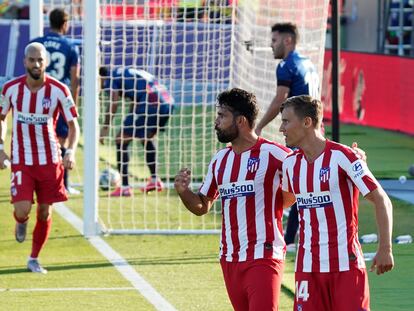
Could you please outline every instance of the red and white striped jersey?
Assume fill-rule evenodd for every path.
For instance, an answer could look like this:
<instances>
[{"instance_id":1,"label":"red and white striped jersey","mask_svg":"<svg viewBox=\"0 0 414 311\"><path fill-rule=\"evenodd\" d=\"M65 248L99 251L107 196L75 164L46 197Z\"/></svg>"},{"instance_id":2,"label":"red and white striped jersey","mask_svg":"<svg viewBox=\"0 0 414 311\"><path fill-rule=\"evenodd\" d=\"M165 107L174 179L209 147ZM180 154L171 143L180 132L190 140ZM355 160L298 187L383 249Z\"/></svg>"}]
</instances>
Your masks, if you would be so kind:
<instances>
[{"instance_id":1,"label":"red and white striped jersey","mask_svg":"<svg viewBox=\"0 0 414 311\"><path fill-rule=\"evenodd\" d=\"M351 148L328 140L323 153L310 164L301 150L297 150L291 155L287 157L283 163L283 179L282 186L283 190L294 193L299 211L299 244L296 261L296 272L331 272L346 271L357 267L361 268L365 267L362 251L358 239L358 203L359 191L364 196L377 188L378 183L369 170L365 162L357 157Z\"/></svg>"},{"instance_id":2,"label":"red and white striped jersey","mask_svg":"<svg viewBox=\"0 0 414 311\"><path fill-rule=\"evenodd\" d=\"M26 76L21 76L6 83L3 88L0 109L0 114L5 115L12 109L13 122L12 133L11 160L13 164L38 165L44 165L61 161L61 154L55 130L56 121L59 113L62 113L66 120L70 121L77 117L77 113L75 105L68 87L54 78L47 76L44 85L36 92L31 92L26 84Z\"/></svg>"},{"instance_id":3,"label":"red and white striped jersey","mask_svg":"<svg viewBox=\"0 0 414 311\"><path fill-rule=\"evenodd\" d=\"M220 194L222 206L222 230L220 250L220 257L231 262L239 262L262 258L269 258L284 259L285 251L285 243L283 238L282 219L283 210L281 186L282 168L282 162L291 151L284 146L259 138L256 144L248 150L239 154L235 153L231 147L223 148L212 158L205 178L199 192L207 197L216 199Z\"/></svg>"}]
</instances>

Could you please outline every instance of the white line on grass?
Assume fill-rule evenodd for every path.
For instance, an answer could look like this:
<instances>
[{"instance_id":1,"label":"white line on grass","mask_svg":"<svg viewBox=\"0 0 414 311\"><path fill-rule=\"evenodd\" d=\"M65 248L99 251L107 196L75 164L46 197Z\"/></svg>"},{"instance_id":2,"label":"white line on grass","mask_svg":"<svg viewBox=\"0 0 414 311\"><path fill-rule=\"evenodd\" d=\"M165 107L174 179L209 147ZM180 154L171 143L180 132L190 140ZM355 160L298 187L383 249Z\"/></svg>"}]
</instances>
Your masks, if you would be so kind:
<instances>
[{"instance_id":1,"label":"white line on grass","mask_svg":"<svg viewBox=\"0 0 414 311\"><path fill-rule=\"evenodd\" d=\"M159 311L176 311L176 309L164 298L147 282L140 275L136 270L132 268L124 258L114 250L103 239L99 237L93 237L88 239L91 244L110 262L111 262L115 267L133 286L136 289ZM62 203L56 203L55 208L56 212L74 227L83 235L83 224L82 220Z\"/></svg>"},{"instance_id":2,"label":"white line on grass","mask_svg":"<svg viewBox=\"0 0 414 311\"><path fill-rule=\"evenodd\" d=\"M123 291L136 290L136 288L132 287L116 287L114 288L0 288L0 292L55 292L74 291Z\"/></svg>"}]
</instances>

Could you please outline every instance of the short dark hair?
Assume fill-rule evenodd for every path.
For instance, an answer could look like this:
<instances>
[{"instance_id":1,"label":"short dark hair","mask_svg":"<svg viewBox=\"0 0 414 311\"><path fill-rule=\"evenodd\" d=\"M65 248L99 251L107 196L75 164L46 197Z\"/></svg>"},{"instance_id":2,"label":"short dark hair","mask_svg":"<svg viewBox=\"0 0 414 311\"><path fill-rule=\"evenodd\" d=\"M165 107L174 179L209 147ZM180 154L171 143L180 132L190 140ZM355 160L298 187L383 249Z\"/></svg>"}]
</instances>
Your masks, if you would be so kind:
<instances>
[{"instance_id":1,"label":"short dark hair","mask_svg":"<svg viewBox=\"0 0 414 311\"><path fill-rule=\"evenodd\" d=\"M323 115L323 109L321 101L312 97L308 95L302 95L298 96L294 96L287 99L282 103L280 108L280 112L283 112L284 108L293 107L295 113L299 118L303 119L306 117L310 117L314 126L316 127L320 125L322 121Z\"/></svg>"},{"instance_id":2,"label":"short dark hair","mask_svg":"<svg viewBox=\"0 0 414 311\"><path fill-rule=\"evenodd\" d=\"M69 15L64 9L60 8L56 8L51 11L49 15L50 27L53 29L61 29L64 23L68 21L69 19Z\"/></svg>"},{"instance_id":3,"label":"short dark hair","mask_svg":"<svg viewBox=\"0 0 414 311\"><path fill-rule=\"evenodd\" d=\"M272 26L271 29L272 32L278 32L282 34L286 34L290 35L293 39L293 42L296 44L299 40L299 35L297 27L295 24L291 23L287 22L289 23L277 23Z\"/></svg>"},{"instance_id":4,"label":"short dark hair","mask_svg":"<svg viewBox=\"0 0 414 311\"><path fill-rule=\"evenodd\" d=\"M253 128L256 119L258 114L258 109L256 97L253 93L251 93L239 88L234 88L221 92L217 97L217 107L223 107L227 108L235 115L241 115L245 117L248 121L251 128Z\"/></svg>"},{"instance_id":5,"label":"short dark hair","mask_svg":"<svg viewBox=\"0 0 414 311\"><path fill-rule=\"evenodd\" d=\"M99 68L99 74L101 77L105 77L109 76L109 69L107 67L103 67L103 66Z\"/></svg>"}]
</instances>

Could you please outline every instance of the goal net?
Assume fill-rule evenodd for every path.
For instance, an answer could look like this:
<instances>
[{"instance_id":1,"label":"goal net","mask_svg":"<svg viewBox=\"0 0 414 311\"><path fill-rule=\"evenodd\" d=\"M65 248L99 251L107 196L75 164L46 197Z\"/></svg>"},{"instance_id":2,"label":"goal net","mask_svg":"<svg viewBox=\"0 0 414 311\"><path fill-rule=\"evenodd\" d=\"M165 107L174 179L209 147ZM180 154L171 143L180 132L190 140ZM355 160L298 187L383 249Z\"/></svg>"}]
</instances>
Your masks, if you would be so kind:
<instances>
[{"instance_id":1,"label":"goal net","mask_svg":"<svg viewBox=\"0 0 414 311\"><path fill-rule=\"evenodd\" d=\"M101 0L100 5L99 56L101 64L112 70L121 67L131 67L151 73L168 89L175 102L174 109L166 126L153 139L156 150L155 158L157 173L164 185L163 191L144 192L140 190L150 177L145 149L138 138L129 144L129 180L133 190L131 196L112 197L111 192L115 189L104 190L98 189L98 217L102 230L113 234L124 233L218 233L221 226L221 207L217 202L209 214L202 217L191 215L181 203L173 187L174 177L180 168L187 167L192 171L192 187L196 191L206 173L210 159L217 149L223 147L217 143L214 130L215 102L218 93L229 87L239 87L256 93L262 114L267 108L276 92L275 70L277 65L270 48L270 26L277 22L295 22L298 26L301 38L298 47L299 51L311 58L322 73L328 0L260 0L254 1L238 0L215 0L195 2L164 0ZM87 159L94 159L93 155L83 154L84 165L97 165L100 173L106 169L116 169L116 138L133 102L126 98L122 98L111 122L108 137L103 137L104 145L99 146L99 163L90 163ZM82 52L84 12L81 1L45 0L48 9L65 6L71 14L71 29L68 35L78 40ZM96 116L102 125L112 89L108 87L100 90L100 114ZM263 136L281 142L277 120L264 129ZM82 185L83 172L79 172L78 184ZM89 104L80 101L80 109ZM88 126L81 121L82 130ZM86 62L82 62L83 67L89 66ZM81 96L87 90L82 89Z\"/></svg>"}]
</instances>

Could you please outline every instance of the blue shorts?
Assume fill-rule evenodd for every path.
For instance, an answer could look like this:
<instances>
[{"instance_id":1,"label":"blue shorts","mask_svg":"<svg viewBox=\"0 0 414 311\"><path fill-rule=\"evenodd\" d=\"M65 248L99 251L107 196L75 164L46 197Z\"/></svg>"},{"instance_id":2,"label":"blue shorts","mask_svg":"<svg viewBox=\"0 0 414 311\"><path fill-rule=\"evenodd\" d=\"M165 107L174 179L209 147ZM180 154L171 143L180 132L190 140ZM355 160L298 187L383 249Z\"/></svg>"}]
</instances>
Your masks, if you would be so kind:
<instances>
[{"instance_id":1,"label":"blue shorts","mask_svg":"<svg viewBox=\"0 0 414 311\"><path fill-rule=\"evenodd\" d=\"M159 131L164 131L164 128L169 119L173 109L173 106L169 104L157 106L149 106L148 111L140 113L136 113L130 114L124 119L122 129L122 133L127 136L138 138L142 139L143 138L151 137Z\"/></svg>"},{"instance_id":2,"label":"blue shorts","mask_svg":"<svg viewBox=\"0 0 414 311\"><path fill-rule=\"evenodd\" d=\"M57 137L66 138L68 137L68 126L66 121L62 114L60 114L56 125L56 131Z\"/></svg>"}]
</instances>

